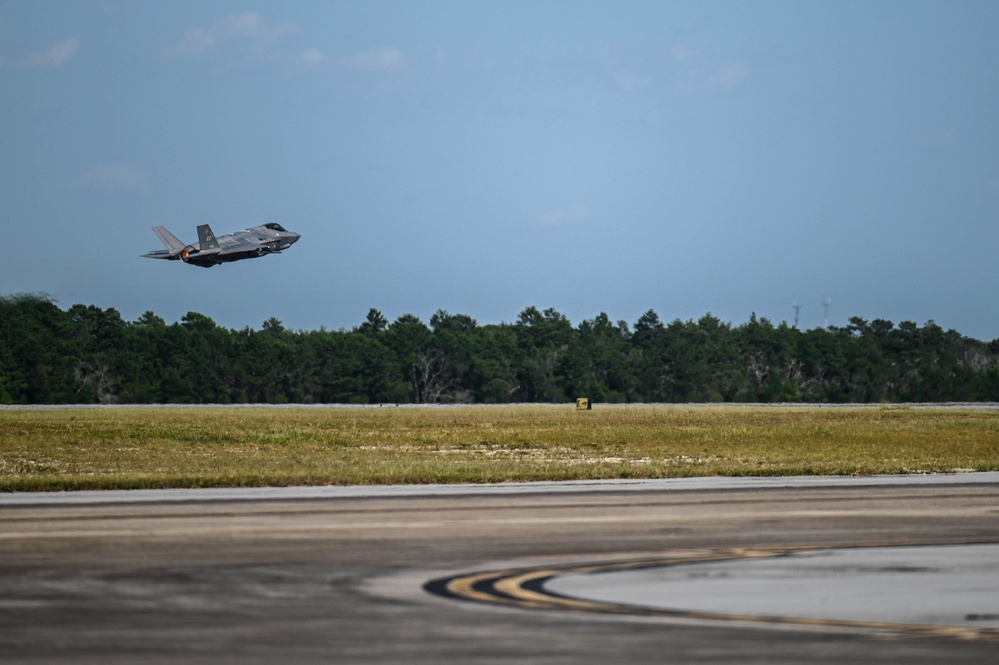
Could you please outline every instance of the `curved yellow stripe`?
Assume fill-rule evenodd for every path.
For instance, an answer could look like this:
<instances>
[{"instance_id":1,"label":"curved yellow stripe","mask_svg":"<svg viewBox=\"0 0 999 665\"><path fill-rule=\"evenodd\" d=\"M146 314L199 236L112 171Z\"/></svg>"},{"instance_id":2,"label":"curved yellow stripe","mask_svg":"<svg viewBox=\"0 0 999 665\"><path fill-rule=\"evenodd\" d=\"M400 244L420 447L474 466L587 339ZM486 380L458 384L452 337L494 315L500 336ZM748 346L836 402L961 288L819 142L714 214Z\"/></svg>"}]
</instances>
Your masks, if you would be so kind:
<instances>
[{"instance_id":1,"label":"curved yellow stripe","mask_svg":"<svg viewBox=\"0 0 999 665\"><path fill-rule=\"evenodd\" d=\"M751 615L663 609L621 605L555 595L524 587L538 581L569 573L584 574L695 563L806 554L826 548L810 547L806 548L741 548L677 551L670 556L622 561L487 572L451 579L446 586L448 592L456 597L474 601L518 606L528 608L640 615L715 621L726 621L757 624L772 624L899 633L924 637L940 637L969 640L999 641L999 629L990 627L941 626L928 624L911 624L856 620L769 615ZM488 591L474 588L488 582Z\"/></svg>"},{"instance_id":2,"label":"curved yellow stripe","mask_svg":"<svg viewBox=\"0 0 999 665\"><path fill-rule=\"evenodd\" d=\"M477 591L474 586L486 580L501 578L505 575L511 574L507 571L475 574L471 576L453 579L447 584L447 588L450 593L461 598L483 602L500 602L507 599L497 597L493 594Z\"/></svg>"},{"instance_id":3,"label":"curved yellow stripe","mask_svg":"<svg viewBox=\"0 0 999 665\"><path fill-rule=\"evenodd\" d=\"M527 584L535 580L547 578L566 572L579 572L575 570L564 570L538 569L510 577L501 578L494 584L494 588L510 597L519 601L523 604L534 607L554 609L569 609L583 611L607 611L608 604L599 602L556 596L523 588Z\"/></svg>"}]
</instances>

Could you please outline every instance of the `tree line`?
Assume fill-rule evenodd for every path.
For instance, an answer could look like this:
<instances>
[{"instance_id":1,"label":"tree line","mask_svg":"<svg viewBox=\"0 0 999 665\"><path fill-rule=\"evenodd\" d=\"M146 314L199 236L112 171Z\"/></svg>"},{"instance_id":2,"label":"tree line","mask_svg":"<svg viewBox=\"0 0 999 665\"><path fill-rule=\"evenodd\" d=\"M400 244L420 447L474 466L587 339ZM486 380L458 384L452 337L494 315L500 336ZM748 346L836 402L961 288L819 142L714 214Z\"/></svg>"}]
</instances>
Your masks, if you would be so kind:
<instances>
[{"instance_id":1,"label":"tree line","mask_svg":"<svg viewBox=\"0 0 999 665\"><path fill-rule=\"evenodd\" d=\"M585 395L595 402L896 402L999 401L999 339L986 343L937 326L853 317L846 326L802 330L753 315L747 323L732 326L707 313L698 320L664 322L650 309L632 325L603 314L575 325L555 309L524 308L514 323L480 325L467 315L437 311L427 323L410 314L390 322L375 308L352 330L291 331L271 317L258 329L224 329L202 313L190 312L171 325L149 310L134 321L125 321L115 309L77 304L63 310L46 296L24 294L0 298L0 404L106 403L445 403L570 402Z\"/></svg>"}]
</instances>

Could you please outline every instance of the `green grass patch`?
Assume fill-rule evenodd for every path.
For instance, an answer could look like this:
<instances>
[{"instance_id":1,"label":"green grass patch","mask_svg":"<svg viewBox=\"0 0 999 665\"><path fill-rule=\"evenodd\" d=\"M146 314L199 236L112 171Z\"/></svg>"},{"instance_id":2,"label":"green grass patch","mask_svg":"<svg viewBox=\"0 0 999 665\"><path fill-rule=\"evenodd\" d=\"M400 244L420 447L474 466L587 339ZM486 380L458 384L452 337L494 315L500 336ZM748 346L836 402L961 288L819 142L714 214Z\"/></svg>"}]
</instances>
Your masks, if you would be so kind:
<instances>
[{"instance_id":1,"label":"green grass patch","mask_svg":"<svg viewBox=\"0 0 999 665\"><path fill-rule=\"evenodd\" d=\"M999 470L999 410L880 407L768 407L603 406L581 413L569 405L441 408L132 408L0 410L0 491L138 488L442 483L750 475L861 475Z\"/></svg>"}]
</instances>

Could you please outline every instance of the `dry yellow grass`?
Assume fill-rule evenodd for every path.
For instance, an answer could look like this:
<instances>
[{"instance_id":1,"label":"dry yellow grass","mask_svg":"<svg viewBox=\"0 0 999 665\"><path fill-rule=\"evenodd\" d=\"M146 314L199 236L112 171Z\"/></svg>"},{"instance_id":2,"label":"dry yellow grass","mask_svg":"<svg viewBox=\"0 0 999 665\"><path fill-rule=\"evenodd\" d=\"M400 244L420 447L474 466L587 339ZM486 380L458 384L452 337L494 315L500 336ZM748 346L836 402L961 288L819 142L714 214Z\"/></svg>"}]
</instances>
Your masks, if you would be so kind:
<instances>
[{"instance_id":1,"label":"dry yellow grass","mask_svg":"<svg viewBox=\"0 0 999 665\"><path fill-rule=\"evenodd\" d=\"M999 470L999 411L983 409L935 409L892 407L597 406L593 411L579 412L570 405L439 408L132 408L0 410L0 491L174 487L476 482L730 475L850 474L912 473Z\"/></svg>"}]
</instances>

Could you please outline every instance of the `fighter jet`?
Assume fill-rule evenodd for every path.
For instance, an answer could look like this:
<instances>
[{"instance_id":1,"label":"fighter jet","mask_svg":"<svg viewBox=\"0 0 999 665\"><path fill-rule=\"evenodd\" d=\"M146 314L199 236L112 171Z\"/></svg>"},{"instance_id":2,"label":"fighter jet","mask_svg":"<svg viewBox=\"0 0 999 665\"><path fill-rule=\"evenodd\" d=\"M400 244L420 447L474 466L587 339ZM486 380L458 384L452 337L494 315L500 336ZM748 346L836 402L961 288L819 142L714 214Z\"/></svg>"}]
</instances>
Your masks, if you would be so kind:
<instances>
[{"instance_id":1,"label":"fighter jet","mask_svg":"<svg viewBox=\"0 0 999 665\"><path fill-rule=\"evenodd\" d=\"M279 253L293 244L300 238L299 234L288 231L277 223L272 222L230 234L216 237L208 223L197 227L199 241L197 245L186 245L163 226L156 226L152 229L168 249L162 250L154 250L141 256L148 258L175 260L179 259L187 263L203 267L210 267L224 263Z\"/></svg>"}]
</instances>

